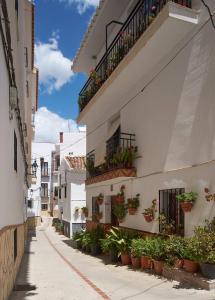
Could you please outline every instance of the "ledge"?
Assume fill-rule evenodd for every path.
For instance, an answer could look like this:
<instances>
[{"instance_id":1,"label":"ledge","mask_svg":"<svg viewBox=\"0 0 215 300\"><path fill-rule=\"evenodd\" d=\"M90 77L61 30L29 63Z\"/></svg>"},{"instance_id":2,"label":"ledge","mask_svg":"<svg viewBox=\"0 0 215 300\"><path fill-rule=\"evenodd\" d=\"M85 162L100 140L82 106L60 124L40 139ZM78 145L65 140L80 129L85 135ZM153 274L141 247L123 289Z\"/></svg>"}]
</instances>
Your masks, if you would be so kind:
<instances>
[{"instance_id":1,"label":"ledge","mask_svg":"<svg viewBox=\"0 0 215 300\"><path fill-rule=\"evenodd\" d=\"M136 169L134 168L128 168L130 169L123 168L119 168L121 169L117 169L106 172L104 174L100 175L90 178L85 181L86 185L89 185L104 181L105 181L120 177L136 177Z\"/></svg>"}]
</instances>

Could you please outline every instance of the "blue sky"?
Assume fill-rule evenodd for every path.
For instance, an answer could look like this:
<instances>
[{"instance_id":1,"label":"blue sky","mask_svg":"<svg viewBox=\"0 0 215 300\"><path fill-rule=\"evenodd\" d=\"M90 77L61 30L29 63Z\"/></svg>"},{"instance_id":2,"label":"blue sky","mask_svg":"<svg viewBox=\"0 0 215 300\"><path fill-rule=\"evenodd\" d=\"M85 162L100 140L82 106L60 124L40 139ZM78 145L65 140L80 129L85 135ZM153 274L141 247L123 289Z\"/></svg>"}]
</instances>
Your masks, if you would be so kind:
<instances>
[{"instance_id":1,"label":"blue sky","mask_svg":"<svg viewBox=\"0 0 215 300\"><path fill-rule=\"evenodd\" d=\"M58 118L57 131L61 129L59 123L68 122L67 119L75 119L78 114L78 110L77 101L78 95L87 77L83 74L74 74L70 69L71 64L85 32L99 0L35 0L35 62L39 69L40 78L39 95L39 110L36 117L36 139L41 140L41 130L45 130L43 125L45 125L47 121L51 121L54 112L55 119ZM48 134L43 132L43 136L42 141L47 138L49 139ZM74 129L75 124L71 121L71 125ZM55 140L52 135L51 140Z\"/></svg>"}]
</instances>

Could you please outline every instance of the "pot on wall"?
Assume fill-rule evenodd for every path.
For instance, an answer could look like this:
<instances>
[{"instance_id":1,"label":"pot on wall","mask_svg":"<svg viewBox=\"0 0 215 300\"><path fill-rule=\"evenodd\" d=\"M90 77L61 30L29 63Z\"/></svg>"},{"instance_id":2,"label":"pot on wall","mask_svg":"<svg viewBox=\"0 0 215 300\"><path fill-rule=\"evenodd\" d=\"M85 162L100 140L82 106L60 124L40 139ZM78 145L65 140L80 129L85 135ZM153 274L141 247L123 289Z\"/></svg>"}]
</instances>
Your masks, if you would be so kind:
<instances>
[{"instance_id":1,"label":"pot on wall","mask_svg":"<svg viewBox=\"0 0 215 300\"><path fill-rule=\"evenodd\" d=\"M201 263L200 266L201 271L203 276L210 279L215 279L215 264Z\"/></svg>"},{"instance_id":2,"label":"pot on wall","mask_svg":"<svg viewBox=\"0 0 215 300\"><path fill-rule=\"evenodd\" d=\"M183 268L186 271L190 273L195 273L197 272L199 268L199 264L196 262L186 259L184 259Z\"/></svg>"},{"instance_id":3,"label":"pot on wall","mask_svg":"<svg viewBox=\"0 0 215 300\"><path fill-rule=\"evenodd\" d=\"M191 212L193 206L193 202L181 202L180 204L182 209L184 213L189 212Z\"/></svg>"},{"instance_id":4,"label":"pot on wall","mask_svg":"<svg viewBox=\"0 0 215 300\"><path fill-rule=\"evenodd\" d=\"M143 214L146 221L147 223L148 221L148 223L153 221L154 217L150 214L146 215L148 214Z\"/></svg>"}]
</instances>

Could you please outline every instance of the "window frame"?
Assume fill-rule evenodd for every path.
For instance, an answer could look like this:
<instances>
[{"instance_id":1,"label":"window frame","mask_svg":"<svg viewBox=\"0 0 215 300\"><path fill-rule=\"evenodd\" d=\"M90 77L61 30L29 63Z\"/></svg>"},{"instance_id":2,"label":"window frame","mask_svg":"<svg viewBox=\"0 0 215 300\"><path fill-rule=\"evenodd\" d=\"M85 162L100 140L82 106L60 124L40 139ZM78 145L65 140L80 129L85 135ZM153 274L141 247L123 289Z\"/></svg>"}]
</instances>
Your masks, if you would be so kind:
<instances>
[{"instance_id":1,"label":"window frame","mask_svg":"<svg viewBox=\"0 0 215 300\"><path fill-rule=\"evenodd\" d=\"M48 183L41 183L41 187L40 196L43 198L48 198Z\"/></svg>"}]
</instances>

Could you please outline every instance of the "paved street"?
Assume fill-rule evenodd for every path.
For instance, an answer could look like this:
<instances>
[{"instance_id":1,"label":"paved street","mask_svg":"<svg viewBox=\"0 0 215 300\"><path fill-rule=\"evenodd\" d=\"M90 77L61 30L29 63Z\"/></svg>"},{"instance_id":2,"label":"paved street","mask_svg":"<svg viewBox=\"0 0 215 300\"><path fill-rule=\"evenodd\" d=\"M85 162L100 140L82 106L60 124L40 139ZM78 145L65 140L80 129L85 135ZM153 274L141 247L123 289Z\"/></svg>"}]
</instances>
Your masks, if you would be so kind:
<instances>
[{"instance_id":1,"label":"paved street","mask_svg":"<svg viewBox=\"0 0 215 300\"><path fill-rule=\"evenodd\" d=\"M191 289L183 286L176 282L170 282L163 278L159 278L140 271L133 271L126 267L117 266L109 264L105 264L101 258L97 258L81 253L67 245L68 239L55 233L47 222L37 230L36 235L32 237L25 254L20 272L17 281L17 286L29 284L32 289L31 291L14 291L10 300L19 300L23 299L30 300L75 300L116 299L133 299L156 300L170 299L203 300L215 300L215 292Z\"/></svg>"}]
</instances>

